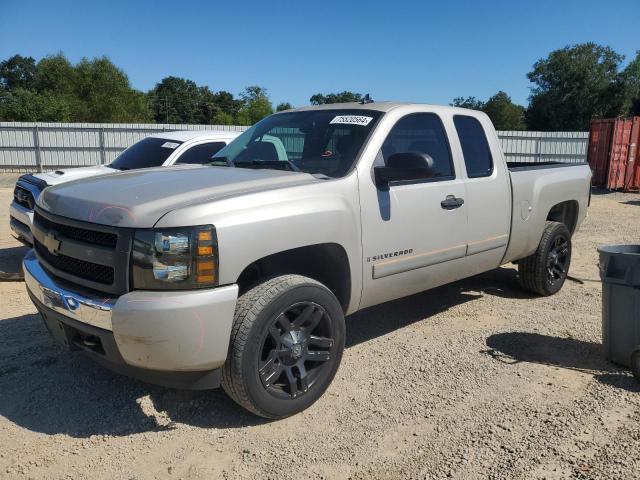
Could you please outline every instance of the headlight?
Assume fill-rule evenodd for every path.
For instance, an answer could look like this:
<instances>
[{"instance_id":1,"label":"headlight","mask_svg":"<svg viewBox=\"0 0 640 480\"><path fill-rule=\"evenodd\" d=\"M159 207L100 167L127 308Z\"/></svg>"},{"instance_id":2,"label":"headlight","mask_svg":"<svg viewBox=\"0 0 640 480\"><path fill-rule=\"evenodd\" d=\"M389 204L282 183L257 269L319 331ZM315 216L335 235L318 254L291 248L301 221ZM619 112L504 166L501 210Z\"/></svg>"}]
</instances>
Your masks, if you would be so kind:
<instances>
[{"instance_id":1,"label":"headlight","mask_svg":"<svg viewBox=\"0 0 640 480\"><path fill-rule=\"evenodd\" d=\"M141 230L136 231L134 236L132 254L132 284L134 289L164 290L204 288L216 286L218 282L218 262L216 233L214 227L210 225L193 227Z\"/></svg>"}]
</instances>

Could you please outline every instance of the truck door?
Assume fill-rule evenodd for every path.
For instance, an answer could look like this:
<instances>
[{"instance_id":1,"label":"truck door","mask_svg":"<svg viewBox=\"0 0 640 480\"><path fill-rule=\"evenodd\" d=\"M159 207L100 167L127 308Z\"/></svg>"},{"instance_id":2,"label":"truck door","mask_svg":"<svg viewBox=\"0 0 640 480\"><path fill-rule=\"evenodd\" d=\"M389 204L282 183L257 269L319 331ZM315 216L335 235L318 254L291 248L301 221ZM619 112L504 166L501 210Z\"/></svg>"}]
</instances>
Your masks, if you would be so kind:
<instances>
[{"instance_id":1,"label":"truck door","mask_svg":"<svg viewBox=\"0 0 640 480\"><path fill-rule=\"evenodd\" d=\"M376 164L382 164L391 154L411 151L429 154L434 161L435 175L427 180L391 183L388 190L377 189L369 176L360 175L361 214L363 247L363 291L361 308L404 296L444 284L465 276L465 258L467 247L467 213L464 181L454 167L454 161L443 122L437 114L424 112L406 115L398 119L391 129L378 154Z\"/></svg>"},{"instance_id":2,"label":"truck door","mask_svg":"<svg viewBox=\"0 0 640 480\"><path fill-rule=\"evenodd\" d=\"M457 136L465 170L466 197L465 204L468 217L467 252L467 276L493 269L499 266L507 248L511 218L511 194L509 176L499 143L493 127L487 118L464 115L453 115L453 121ZM456 137L452 137L453 143Z\"/></svg>"}]
</instances>

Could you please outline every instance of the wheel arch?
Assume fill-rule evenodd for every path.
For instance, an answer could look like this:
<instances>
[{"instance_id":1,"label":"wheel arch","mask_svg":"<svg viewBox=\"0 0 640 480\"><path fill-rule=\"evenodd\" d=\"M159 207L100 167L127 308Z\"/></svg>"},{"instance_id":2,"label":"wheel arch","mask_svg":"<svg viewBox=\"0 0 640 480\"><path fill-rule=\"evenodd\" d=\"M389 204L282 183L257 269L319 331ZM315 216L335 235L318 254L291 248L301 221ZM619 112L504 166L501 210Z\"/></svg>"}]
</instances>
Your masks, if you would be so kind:
<instances>
[{"instance_id":1,"label":"wheel arch","mask_svg":"<svg viewBox=\"0 0 640 480\"><path fill-rule=\"evenodd\" d=\"M556 204L552 206L547 215L546 220L558 222L565 224L572 236L576 229L577 223L579 216L579 204L577 200L568 200Z\"/></svg>"},{"instance_id":2,"label":"wheel arch","mask_svg":"<svg viewBox=\"0 0 640 480\"><path fill-rule=\"evenodd\" d=\"M239 294L241 295L263 280L277 275L294 274L302 275L313 279L321 283L331 290L338 300L344 312L348 310L351 297L352 284L351 277L351 270L347 253L342 245L335 243L323 243L299 247L268 255L252 262L243 269L236 281L239 287Z\"/></svg>"}]
</instances>

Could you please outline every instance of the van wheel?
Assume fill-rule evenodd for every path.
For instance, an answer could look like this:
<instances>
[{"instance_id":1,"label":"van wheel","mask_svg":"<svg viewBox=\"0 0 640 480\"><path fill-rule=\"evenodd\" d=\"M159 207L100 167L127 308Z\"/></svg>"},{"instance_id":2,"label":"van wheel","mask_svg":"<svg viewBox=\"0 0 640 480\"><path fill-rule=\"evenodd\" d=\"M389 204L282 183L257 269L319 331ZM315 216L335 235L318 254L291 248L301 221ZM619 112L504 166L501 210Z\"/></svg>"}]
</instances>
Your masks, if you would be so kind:
<instances>
[{"instance_id":1,"label":"van wheel","mask_svg":"<svg viewBox=\"0 0 640 480\"><path fill-rule=\"evenodd\" d=\"M270 279L254 287L239 298L235 313L228 356L222 372L222 385L226 393L238 404L259 416L274 419L287 417L308 408L324 393L333 379L341 361L345 338L345 326L343 312L339 302L329 289L315 280L298 275L285 275Z\"/></svg>"},{"instance_id":2,"label":"van wheel","mask_svg":"<svg viewBox=\"0 0 640 480\"><path fill-rule=\"evenodd\" d=\"M562 288L568 274L571 258L571 235L565 224L558 222L551 222L547 221L539 246L535 253L523 259L518 262L519 282L523 289L545 296L553 295Z\"/></svg>"}]
</instances>

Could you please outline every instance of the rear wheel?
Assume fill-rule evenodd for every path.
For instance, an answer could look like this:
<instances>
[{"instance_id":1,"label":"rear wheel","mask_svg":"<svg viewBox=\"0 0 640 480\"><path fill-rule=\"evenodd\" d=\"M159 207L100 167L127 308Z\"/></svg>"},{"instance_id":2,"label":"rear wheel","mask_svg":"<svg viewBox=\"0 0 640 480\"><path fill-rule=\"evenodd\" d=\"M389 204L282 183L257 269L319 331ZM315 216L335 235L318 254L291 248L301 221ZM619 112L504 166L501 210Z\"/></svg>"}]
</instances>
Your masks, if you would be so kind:
<instances>
[{"instance_id":1,"label":"rear wheel","mask_svg":"<svg viewBox=\"0 0 640 480\"><path fill-rule=\"evenodd\" d=\"M248 291L238 299L227 362L223 368L222 386L230 397L240 405L258 415L268 418L282 418L299 412L307 408L321 396L330 384L339 366L344 348L345 328L342 309L336 297L323 285L309 278L297 275L286 275L270 279Z\"/></svg>"},{"instance_id":2,"label":"rear wheel","mask_svg":"<svg viewBox=\"0 0 640 480\"><path fill-rule=\"evenodd\" d=\"M561 289L567 277L571 259L571 235L565 224L558 222L547 222L539 246L534 254L519 261L518 265L519 279L521 286L526 290L545 296L553 295Z\"/></svg>"}]
</instances>

